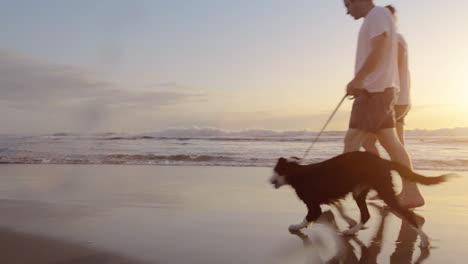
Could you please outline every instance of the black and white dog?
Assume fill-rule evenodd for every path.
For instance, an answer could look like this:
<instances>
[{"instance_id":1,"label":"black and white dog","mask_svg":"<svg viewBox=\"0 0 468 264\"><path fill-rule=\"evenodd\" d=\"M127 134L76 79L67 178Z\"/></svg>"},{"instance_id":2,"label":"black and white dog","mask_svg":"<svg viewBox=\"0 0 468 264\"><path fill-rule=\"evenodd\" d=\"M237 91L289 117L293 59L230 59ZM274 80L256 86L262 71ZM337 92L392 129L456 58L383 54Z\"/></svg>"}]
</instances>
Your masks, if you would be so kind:
<instances>
[{"instance_id":1,"label":"black and white dog","mask_svg":"<svg viewBox=\"0 0 468 264\"><path fill-rule=\"evenodd\" d=\"M320 204L332 204L343 198L351 192L360 210L361 218L360 223L342 233L346 235L354 234L361 229L370 217L366 202L366 196L371 189L377 191L379 197L391 208L417 230L421 238L421 247L429 246L428 236L422 231L415 219L413 212L400 206L397 201L392 181L391 171L395 169L404 179L425 185L432 185L441 183L447 180L448 175L443 175L436 177L425 177L414 172L402 165L379 157L368 152L361 152L357 151L343 154L319 163L304 165L299 164L299 158L279 158L274 168L274 174L270 180L271 184L278 188L284 185L291 185L299 197L307 206L308 212L304 220L299 224L290 226L289 230L294 231L305 228L322 214Z\"/></svg>"}]
</instances>

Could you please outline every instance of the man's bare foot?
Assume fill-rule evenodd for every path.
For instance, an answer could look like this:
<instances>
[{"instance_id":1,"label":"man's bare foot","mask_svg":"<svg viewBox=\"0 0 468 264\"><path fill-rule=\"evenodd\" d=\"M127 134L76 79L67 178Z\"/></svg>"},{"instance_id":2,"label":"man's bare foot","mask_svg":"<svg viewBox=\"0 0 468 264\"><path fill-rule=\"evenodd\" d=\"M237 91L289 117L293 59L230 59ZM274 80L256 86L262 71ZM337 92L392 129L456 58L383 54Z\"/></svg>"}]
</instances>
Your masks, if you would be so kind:
<instances>
[{"instance_id":1,"label":"man's bare foot","mask_svg":"<svg viewBox=\"0 0 468 264\"><path fill-rule=\"evenodd\" d=\"M408 209L421 207L425 205L425 201L423 197L420 194L416 195L409 195L405 193L399 193L401 194L397 195L397 199L401 207L408 208Z\"/></svg>"}]
</instances>

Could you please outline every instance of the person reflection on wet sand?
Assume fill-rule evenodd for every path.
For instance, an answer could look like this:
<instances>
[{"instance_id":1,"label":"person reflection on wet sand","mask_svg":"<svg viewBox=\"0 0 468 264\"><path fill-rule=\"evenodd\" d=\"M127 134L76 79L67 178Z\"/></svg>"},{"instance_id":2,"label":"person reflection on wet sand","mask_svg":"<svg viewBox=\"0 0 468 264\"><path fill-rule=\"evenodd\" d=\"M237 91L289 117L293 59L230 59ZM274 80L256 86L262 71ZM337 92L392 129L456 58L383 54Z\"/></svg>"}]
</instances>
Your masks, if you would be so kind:
<instances>
[{"instance_id":1,"label":"person reflection on wet sand","mask_svg":"<svg viewBox=\"0 0 468 264\"><path fill-rule=\"evenodd\" d=\"M328 264L341 263L378 263L377 258L382 248L383 242L383 236L385 228L385 222L391 210L387 207L383 207L374 203L368 203L372 206L380 213L381 219L376 231L369 246L367 246L359 240L357 236L336 236L339 238L335 245L326 244L323 240L325 232L312 232L310 236L300 231L291 232L291 234L298 236L303 242L304 247L307 251L308 258L305 263L324 263ZM418 236L417 232L408 224L402 220L400 230L396 243L395 251L390 255L390 263L394 264L407 263L412 263L415 244ZM317 220L317 224L321 224L329 227L337 234L339 229L335 220L335 214L330 210L323 213L323 215ZM421 252L419 258L413 263L417 264L421 263L430 256L429 248L421 248ZM351 219L340 210L337 215L347 222ZM321 251L333 252L330 247L336 248L334 256L327 256ZM425 221L424 217L416 214L417 220L423 225ZM360 257L351 243L354 242L360 249ZM319 237L315 237L318 233Z\"/></svg>"},{"instance_id":2,"label":"person reflection on wet sand","mask_svg":"<svg viewBox=\"0 0 468 264\"><path fill-rule=\"evenodd\" d=\"M390 263L403 263L401 264L411 263L412 257L413 255L415 242L418 236L417 232L411 227L402 220L400 231L398 237L396 241L396 247L393 253L390 258ZM421 252L419 258L413 263L417 264L421 263L425 260L430 256L429 248L420 248ZM425 218L420 215L415 214L417 221L423 226L425 222Z\"/></svg>"}]
</instances>

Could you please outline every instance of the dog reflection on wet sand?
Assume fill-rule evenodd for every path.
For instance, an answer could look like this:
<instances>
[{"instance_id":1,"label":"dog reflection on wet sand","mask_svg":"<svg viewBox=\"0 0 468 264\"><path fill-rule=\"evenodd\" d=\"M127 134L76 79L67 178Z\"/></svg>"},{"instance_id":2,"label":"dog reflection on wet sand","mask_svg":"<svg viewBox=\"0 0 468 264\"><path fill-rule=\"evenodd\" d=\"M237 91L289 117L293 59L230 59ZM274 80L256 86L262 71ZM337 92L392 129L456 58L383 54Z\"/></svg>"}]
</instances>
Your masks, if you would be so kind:
<instances>
[{"instance_id":1,"label":"dog reflection on wet sand","mask_svg":"<svg viewBox=\"0 0 468 264\"><path fill-rule=\"evenodd\" d=\"M377 258L382 248L383 240L382 240L385 228L385 222L387 218L392 211L389 207L383 207L371 202L371 204L379 213L381 218L371 242L368 247L355 236L342 236L338 235L338 226L337 226L334 213L331 210L325 211L317 221L319 228L315 224L306 234L300 231L290 231L290 233L299 237L303 242L307 258L305 263L347 263L377 263ZM394 251L390 257L390 264L412 263L413 255L418 234L409 224L402 220L398 237L395 242L396 246ZM421 263L429 257L430 253L428 248L421 248L420 254L414 263L418 264ZM421 216L416 214L417 221L422 226L426 220ZM348 216L340 214L343 212L338 211L338 215L347 222L346 218L350 219ZM352 242L358 246L360 254L353 247Z\"/></svg>"}]
</instances>

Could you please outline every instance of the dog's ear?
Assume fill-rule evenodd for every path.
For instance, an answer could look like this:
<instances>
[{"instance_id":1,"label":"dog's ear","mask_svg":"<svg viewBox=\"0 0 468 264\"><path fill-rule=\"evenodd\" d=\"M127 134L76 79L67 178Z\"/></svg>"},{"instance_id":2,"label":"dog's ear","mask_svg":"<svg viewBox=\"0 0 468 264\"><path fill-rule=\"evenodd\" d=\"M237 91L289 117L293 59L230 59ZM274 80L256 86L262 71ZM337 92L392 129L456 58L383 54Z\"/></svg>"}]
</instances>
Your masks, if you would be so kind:
<instances>
[{"instance_id":1,"label":"dog's ear","mask_svg":"<svg viewBox=\"0 0 468 264\"><path fill-rule=\"evenodd\" d=\"M287 163L287 159L286 159L282 157L279 158L277 163L279 164L283 164Z\"/></svg>"},{"instance_id":2,"label":"dog's ear","mask_svg":"<svg viewBox=\"0 0 468 264\"><path fill-rule=\"evenodd\" d=\"M275 166L274 167L274 171L277 173L279 173L284 170L285 166L286 168L288 163L286 158L280 157L277 162Z\"/></svg>"}]
</instances>

